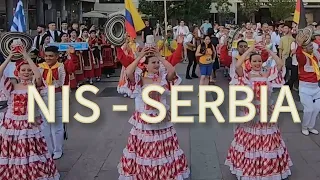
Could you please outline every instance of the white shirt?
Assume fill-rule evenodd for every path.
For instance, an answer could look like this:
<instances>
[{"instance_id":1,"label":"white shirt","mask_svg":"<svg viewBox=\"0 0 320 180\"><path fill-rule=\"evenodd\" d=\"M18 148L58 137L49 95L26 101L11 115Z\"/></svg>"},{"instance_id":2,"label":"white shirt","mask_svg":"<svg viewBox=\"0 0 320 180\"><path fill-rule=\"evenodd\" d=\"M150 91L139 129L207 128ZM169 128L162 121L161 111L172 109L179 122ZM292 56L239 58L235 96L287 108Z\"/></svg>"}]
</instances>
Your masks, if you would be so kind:
<instances>
[{"instance_id":1,"label":"white shirt","mask_svg":"<svg viewBox=\"0 0 320 180\"><path fill-rule=\"evenodd\" d=\"M185 36L189 33L189 28L186 26L179 26L177 27L176 36L182 35L181 34Z\"/></svg>"},{"instance_id":2,"label":"white shirt","mask_svg":"<svg viewBox=\"0 0 320 180\"><path fill-rule=\"evenodd\" d=\"M226 37L227 39L227 36L226 35L222 35L222 37L220 39L219 44L224 44L225 40Z\"/></svg>"},{"instance_id":3,"label":"white shirt","mask_svg":"<svg viewBox=\"0 0 320 180\"><path fill-rule=\"evenodd\" d=\"M36 48L37 46L36 45L38 36L37 35L34 39L32 47L32 49L38 49ZM39 36L39 47L41 42L42 41L42 37L45 35L43 34Z\"/></svg>"},{"instance_id":4,"label":"white shirt","mask_svg":"<svg viewBox=\"0 0 320 180\"><path fill-rule=\"evenodd\" d=\"M68 34L68 30L62 30L62 32Z\"/></svg>"},{"instance_id":5,"label":"white shirt","mask_svg":"<svg viewBox=\"0 0 320 180\"><path fill-rule=\"evenodd\" d=\"M187 43L192 42L193 38L193 36L190 32L185 39L184 37L184 43Z\"/></svg>"},{"instance_id":6,"label":"white shirt","mask_svg":"<svg viewBox=\"0 0 320 180\"><path fill-rule=\"evenodd\" d=\"M272 32L271 35L271 42L276 45L279 45L280 43L280 38L281 40L279 33L277 36L276 32Z\"/></svg>"},{"instance_id":7,"label":"white shirt","mask_svg":"<svg viewBox=\"0 0 320 180\"><path fill-rule=\"evenodd\" d=\"M296 54L293 54L292 59L292 65L297 66L298 66L298 62L297 59ZM291 45L291 51L294 50L298 49L297 48L297 46L296 42L292 42Z\"/></svg>"},{"instance_id":8,"label":"white shirt","mask_svg":"<svg viewBox=\"0 0 320 180\"><path fill-rule=\"evenodd\" d=\"M51 33L50 39L50 43L54 43L55 41L55 37L56 39L54 31L50 30L49 31L50 35ZM58 32L58 36L60 36L60 31L56 31Z\"/></svg>"}]
</instances>

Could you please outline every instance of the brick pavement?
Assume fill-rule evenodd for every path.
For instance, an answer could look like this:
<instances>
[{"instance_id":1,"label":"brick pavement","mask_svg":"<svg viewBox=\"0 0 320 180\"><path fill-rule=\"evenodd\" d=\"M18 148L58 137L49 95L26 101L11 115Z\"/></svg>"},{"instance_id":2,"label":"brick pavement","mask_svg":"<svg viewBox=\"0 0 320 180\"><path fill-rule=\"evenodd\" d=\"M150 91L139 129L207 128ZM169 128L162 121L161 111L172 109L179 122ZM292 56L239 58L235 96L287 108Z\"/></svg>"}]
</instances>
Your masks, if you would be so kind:
<instances>
[{"instance_id":1,"label":"brick pavement","mask_svg":"<svg viewBox=\"0 0 320 180\"><path fill-rule=\"evenodd\" d=\"M127 122L134 108L133 100L121 97L112 92L117 84L118 77L112 77L96 85L101 89L99 96L91 94L86 94L86 97L91 99L100 105L101 111L101 116L97 122L93 124L82 124L77 122L71 117L71 122L68 126L69 134L69 140L65 142L65 153L62 159L58 160L57 164L64 180L118 180L117 165L125 145L131 125ZM191 180L235 180L236 178L231 175L227 166L223 165L227 151L233 136L233 125L227 124L218 124L210 110L207 113L207 123L203 124L181 124L175 125L181 145L187 156L191 169ZM305 137L300 132L300 125L292 122L290 115L286 114L281 114L279 123L282 130L283 136L294 164L290 180L300 180L304 179L313 180L320 180L320 136L313 136ZM180 98L192 100L192 107L179 108L179 115L195 116L195 122L198 122L198 107L197 86L195 86L195 92L191 93L183 93ZM76 103L73 98L72 103L70 116L77 112L83 115L91 115L90 110ZM117 113L112 111L112 104L128 104L128 112ZM228 85L226 79L222 77L222 73L219 73L217 85L223 88L228 98ZM226 99L219 109L225 118L228 119L228 99ZM184 78L186 66L185 64L180 64L177 69L180 75ZM184 84L192 85L198 85L198 80L183 80ZM208 94L207 100L212 101L215 97L215 95ZM317 122L317 128L320 129L320 122ZM106 88L110 88L105 91L101 91Z\"/></svg>"}]
</instances>

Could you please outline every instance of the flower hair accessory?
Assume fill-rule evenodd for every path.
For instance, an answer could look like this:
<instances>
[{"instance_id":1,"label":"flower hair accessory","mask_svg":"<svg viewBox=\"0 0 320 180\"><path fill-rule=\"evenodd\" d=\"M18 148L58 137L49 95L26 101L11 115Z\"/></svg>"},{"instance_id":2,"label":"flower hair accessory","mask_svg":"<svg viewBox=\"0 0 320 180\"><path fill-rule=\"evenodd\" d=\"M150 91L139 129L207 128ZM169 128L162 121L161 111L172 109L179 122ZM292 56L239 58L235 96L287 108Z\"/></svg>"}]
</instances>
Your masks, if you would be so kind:
<instances>
[{"instance_id":1,"label":"flower hair accessory","mask_svg":"<svg viewBox=\"0 0 320 180\"><path fill-rule=\"evenodd\" d=\"M14 71L14 74L17 78L18 76L18 74L22 65L28 64L28 62L27 61L24 61L20 62L16 62L16 67Z\"/></svg>"}]
</instances>

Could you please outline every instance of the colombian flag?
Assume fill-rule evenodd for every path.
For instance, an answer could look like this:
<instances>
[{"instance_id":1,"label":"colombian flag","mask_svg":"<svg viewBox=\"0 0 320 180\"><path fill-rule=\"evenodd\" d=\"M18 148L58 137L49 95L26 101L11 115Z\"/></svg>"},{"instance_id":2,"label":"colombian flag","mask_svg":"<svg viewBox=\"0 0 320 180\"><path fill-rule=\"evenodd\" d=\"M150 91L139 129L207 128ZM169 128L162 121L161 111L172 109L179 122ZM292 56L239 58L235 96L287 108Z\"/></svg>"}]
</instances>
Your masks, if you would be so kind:
<instances>
[{"instance_id":1,"label":"colombian flag","mask_svg":"<svg viewBox=\"0 0 320 180\"><path fill-rule=\"evenodd\" d=\"M125 25L126 31L131 38L136 38L136 32L137 32L145 28L145 25L141 17L132 1L133 0L125 0Z\"/></svg>"},{"instance_id":2,"label":"colombian flag","mask_svg":"<svg viewBox=\"0 0 320 180\"><path fill-rule=\"evenodd\" d=\"M297 0L296 7L294 14L293 22L294 21L297 25L298 23L298 28L301 29L306 27L307 25L306 17L305 14L305 10L304 5L302 0Z\"/></svg>"}]
</instances>

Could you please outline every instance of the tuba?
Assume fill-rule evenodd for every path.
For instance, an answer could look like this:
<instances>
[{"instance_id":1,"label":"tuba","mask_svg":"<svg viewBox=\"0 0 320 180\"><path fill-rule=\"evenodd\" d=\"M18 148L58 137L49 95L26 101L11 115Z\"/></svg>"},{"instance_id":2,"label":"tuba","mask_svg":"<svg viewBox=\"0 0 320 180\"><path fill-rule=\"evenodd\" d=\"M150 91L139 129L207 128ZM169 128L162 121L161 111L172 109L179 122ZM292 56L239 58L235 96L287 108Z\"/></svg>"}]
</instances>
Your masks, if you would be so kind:
<instances>
[{"instance_id":1,"label":"tuba","mask_svg":"<svg viewBox=\"0 0 320 180\"><path fill-rule=\"evenodd\" d=\"M117 13L110 14L107 21L106 22L104 28L105 26L105 34L107 39L109 43L115 46L121 46L125 43L126 39L125 24L125 19L124 12L115 12Z\"/></svg>"}]
</instances>

